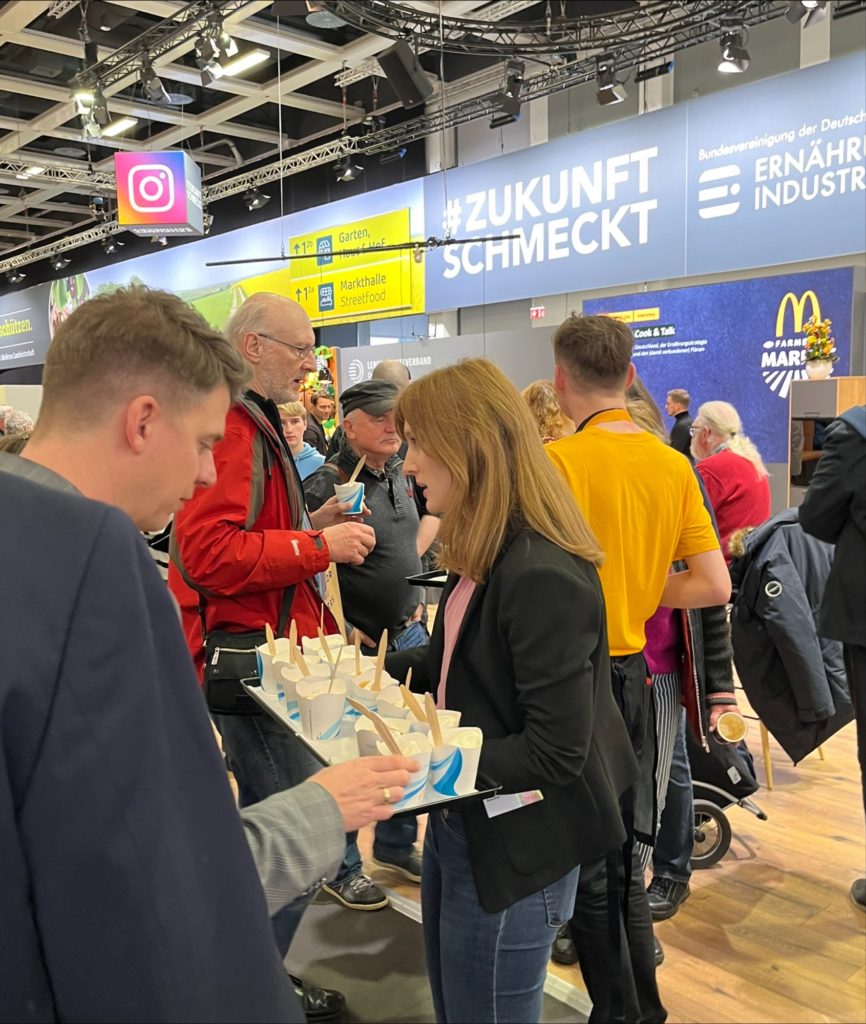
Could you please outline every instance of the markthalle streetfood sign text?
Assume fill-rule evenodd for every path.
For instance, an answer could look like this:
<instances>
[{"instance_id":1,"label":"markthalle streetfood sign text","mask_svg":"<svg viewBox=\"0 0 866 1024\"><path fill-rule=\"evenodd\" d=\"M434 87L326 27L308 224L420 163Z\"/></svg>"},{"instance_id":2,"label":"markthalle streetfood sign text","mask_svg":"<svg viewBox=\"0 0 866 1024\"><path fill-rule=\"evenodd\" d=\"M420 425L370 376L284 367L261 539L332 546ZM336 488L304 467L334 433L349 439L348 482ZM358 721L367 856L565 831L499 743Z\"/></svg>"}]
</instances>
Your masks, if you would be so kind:
<instances>
[{"instance_id":1,"label":"markthalle streetfood sign text","mask_svg":"<svg viewBox=\"0 0 866 1024\"><path fill-rule=\"evenodd\" d=\"M114 155L116 180L118 222L137 235L201 235L203 231L203 215L200 167L184 152L180 151L155 152L119 152Z\"/></svg>"},{"instance_id":2,"label":"markthalle streetfood sign text","mask_svg":"<svg viewBox=\"0 0 866 1024\"><path fill-rule=\"evenodd\" d=\"M699 99L424 179L426 228L462 238L514 234L510 240L447 247L427 256L427 307L430 311L638 282L771 265L863 251L866 226L866 61L861 53Z\"/></svg>"}]
</instances>

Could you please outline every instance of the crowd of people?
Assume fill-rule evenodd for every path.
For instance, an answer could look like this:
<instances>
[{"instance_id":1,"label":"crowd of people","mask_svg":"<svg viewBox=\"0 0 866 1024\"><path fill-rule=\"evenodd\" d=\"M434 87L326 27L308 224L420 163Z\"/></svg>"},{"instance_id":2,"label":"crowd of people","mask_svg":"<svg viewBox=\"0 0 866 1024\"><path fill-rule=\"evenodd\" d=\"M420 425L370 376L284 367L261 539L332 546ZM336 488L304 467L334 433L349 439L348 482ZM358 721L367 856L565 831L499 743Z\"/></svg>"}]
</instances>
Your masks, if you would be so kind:
<instances>
[{"instance_id":1,"label":"crowd of people","mask_svg":"<svg viewBox=\"0 0 866 1024\"><path fill-rule=\"evenodd\" d=\"M299 395L315 365L313 329L299 304L268 292L249 296L220 335L176 296L133 286L86 301L58 327L45 360L41 416L22 449L0 452L4 568L20 585L19 599L3 619L0 653L0 838L7 878L0 892L0 1018L44 1020L328 1020L343 1012L345 998L289 973L297 924L319 890L350 911L380 910L389 898L364 872L356 830L374 824L373 862L421 888L425 955L438 1021L538 1021L548 959L579 963L593 1006L590 1021L665 1021L656 970L664 955L651 926L674 915L688 897L693 821L686 731L706 746L723 714L736 711L727 605L746 574L729 541L753 544L771 524L768 472L731 404L705 401L692 419L685 390L669 391L670 437L657 405L634 371L630 327L610 317L572 315L554 332L554 378L520 391L485 359L469 359L414 380L393 360L338 396L341 426L328 438L335 403L324 393L307 410ZM501 788L496 798L431 810L420 852L415 817L392 815L416 764L410 756L365 757L326 768L246 693L267 624L279 638L338 631L323 575L331 569L339 578L347 639L373 654L387 632L387 671L484 732L479 777ZM806 744L849 720L855 706L862 771L866 754L866 645L863 582L850 577L866 550L866 408L834 424L796 529L816 534L822 555L799 564L804 586L822 602L818 629L844 648L844 667L820 705L797 694L791 729ZM430 631L423 591L411 584L434 549L448 578ZM152 563L140 532L161 531L171 519L167 589ZM334 489L356 471L366 488L363 515L349 516ZM864 882L851 893L862 906Z\"/></svg>"}]
</instances>

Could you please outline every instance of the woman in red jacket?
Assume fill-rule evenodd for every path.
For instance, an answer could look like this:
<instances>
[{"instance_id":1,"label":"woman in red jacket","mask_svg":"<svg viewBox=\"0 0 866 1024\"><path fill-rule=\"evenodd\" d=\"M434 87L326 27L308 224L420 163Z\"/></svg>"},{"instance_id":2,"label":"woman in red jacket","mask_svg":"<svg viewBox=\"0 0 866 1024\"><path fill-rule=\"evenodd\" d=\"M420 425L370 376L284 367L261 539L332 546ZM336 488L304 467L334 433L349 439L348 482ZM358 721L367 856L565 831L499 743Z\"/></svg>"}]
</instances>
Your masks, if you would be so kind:
<instances>
[{"instance_id":1,"label":"woman in red jacket","mask_svg":"<svg viewBox=\"0 0 866 1024\"><path fill-rule=\"evenodd\" d=\"M758 526L770 517L771 501L767 470L755 445L743 432L741 420L735 408L727 402L713 401L701 405L691 428L691 450L696 462L696 468L704 483L718 524L722 551L728 564L732 561L728 549L729 537L738 529Z\"/></svg>"}]
</instances>

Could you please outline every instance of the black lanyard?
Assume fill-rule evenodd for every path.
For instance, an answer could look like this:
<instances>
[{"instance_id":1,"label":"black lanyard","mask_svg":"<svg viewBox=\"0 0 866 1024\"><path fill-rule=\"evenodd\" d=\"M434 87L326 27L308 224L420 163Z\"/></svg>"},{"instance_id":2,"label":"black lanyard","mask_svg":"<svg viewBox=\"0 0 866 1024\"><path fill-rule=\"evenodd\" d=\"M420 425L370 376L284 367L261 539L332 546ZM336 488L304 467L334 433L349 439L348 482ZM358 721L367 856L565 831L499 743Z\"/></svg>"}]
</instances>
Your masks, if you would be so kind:
<instances>
[{"instance_id":1,"label":"black lanyard","mask_svg":"<svg viewBox=\"0 0 866 1024\"><path fill-rule=\"evenodd\" d=\"M608 407L594 412L584 419L576 428L575 433L581 432L595 417L599 416L608 411L617 411L628 412L620 407Z\"/></svg>"}]
</instances>

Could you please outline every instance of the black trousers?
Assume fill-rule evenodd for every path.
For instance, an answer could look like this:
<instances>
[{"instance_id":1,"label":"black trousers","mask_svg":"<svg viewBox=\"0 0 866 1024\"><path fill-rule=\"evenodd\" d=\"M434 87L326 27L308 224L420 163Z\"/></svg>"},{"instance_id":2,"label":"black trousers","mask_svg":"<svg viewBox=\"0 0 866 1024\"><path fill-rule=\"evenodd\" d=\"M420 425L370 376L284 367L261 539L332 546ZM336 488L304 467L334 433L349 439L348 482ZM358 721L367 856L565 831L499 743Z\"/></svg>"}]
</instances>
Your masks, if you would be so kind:
<instances>
[{"instance_id":1,"label":"black trousers","mask_svg":"<svg viewBox=\"0 0 866 1024\"><path fill-rule=\"evenodd\" d=\"M861 782L864 804L864 813L866 813L866 648L857 645L843 644L844 659L850 694L855 716L857 741L857 750L861 776Z\"/></svg>"},{"instance_id":2,"label":"black trousers","mask_svg":"<svg viewBox=\"0 0 866 1024\"><path fill-rule=\"evenodd\" d=\"M624 847L614 855L581 865L572 932L578 952L581 970L593 1007L589 1020L593 1024L605 1022L627 1022L631 1024L661 1024L668 1015L659 998L656 981L652 923L641 866L633 851L635 833L651 844L655 824L654 775L655 741L652 693L643 654L612 658L612 686L642 770L634 788L622 797L622 808L627 837Z\"/></svg>"}]
</instances>

